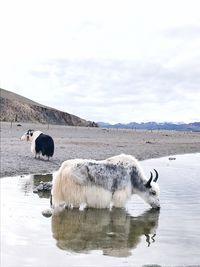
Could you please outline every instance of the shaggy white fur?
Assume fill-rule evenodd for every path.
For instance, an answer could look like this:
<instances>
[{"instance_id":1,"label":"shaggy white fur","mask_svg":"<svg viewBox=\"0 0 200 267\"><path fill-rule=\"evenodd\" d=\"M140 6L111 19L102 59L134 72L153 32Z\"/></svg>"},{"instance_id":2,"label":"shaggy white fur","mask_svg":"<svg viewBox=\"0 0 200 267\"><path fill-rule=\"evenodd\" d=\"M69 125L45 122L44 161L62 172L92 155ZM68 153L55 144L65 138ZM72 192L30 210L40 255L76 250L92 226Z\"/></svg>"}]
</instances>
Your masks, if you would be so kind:
<instances>
[{"instance_id":1,"label":"shaggy white fur","mask_svg":"<svg viewBox=\"0 0 200 267\"><path fill-rule=\"evenodd\" d=\"M79 208L87 206L94 208L108 208L112 205L116 207L124 207L126 202L130 197L132 193L136 193L140 196L153 207L157 208L160 206L158 197L159 193L159 188L157 184L151 180L151 186L146 186L148 180L145 176L141 167L136 159L129 155L122 154L101 161L81 159L68 160L63 162L59 170L53 174L52 201L54 208L62 205Z\"/></svg>"}]
</instances>

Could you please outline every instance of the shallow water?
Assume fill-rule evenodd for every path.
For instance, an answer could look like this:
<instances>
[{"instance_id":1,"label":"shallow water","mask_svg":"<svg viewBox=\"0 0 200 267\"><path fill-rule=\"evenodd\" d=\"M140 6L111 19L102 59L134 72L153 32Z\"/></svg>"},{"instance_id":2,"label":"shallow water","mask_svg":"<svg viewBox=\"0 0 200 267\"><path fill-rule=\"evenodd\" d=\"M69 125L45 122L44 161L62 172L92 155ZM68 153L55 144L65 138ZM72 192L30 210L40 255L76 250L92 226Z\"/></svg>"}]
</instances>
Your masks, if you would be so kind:
<instances>
[{"instance_id":1,"label":"shallow water","mask_svg":"<svg viewBox=\"0 0 200 267\"><path fill-rule=\"evenodd\" d=\"M28 266L63 266L139 266L151 264L157 264L163 266L176 266L195 265L199 266L200 262L200 196L199 192L200 184L200 154L192 154L188 155L177 155L175 160L169 160L169 157L149 160L141 162L145 172L149 176L148 172L154 168L159 172L159 183L161 190L161 212L152 210L140 199L135 196L127 203L126 209L100 210L91 209L83 211L73 210L66 210L49 218L44 217L41 212L49 207L49 194L32 194L33 186L38 185L41 180L46 181L51 180L51 175L34 175L15 177L7 177L0 180L1 186L1 266L9 267Z\"/></svg>"}]
</instances>

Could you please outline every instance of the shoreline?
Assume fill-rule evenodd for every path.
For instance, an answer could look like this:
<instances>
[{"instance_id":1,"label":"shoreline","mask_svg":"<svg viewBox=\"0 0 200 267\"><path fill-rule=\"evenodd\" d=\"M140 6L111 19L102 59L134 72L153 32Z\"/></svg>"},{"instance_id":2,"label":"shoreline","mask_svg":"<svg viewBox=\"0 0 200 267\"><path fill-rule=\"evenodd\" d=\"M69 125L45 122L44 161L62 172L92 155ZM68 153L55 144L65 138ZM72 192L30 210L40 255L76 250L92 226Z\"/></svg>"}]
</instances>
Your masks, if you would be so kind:
<instances>
[{"instance_id":1,"label":"shoreline","mask_svg":"<svg viewBox=\"0 0 200 267\"><path fill-rule=\"evenodd\" d=\"M51 173L59 168L63 161L74 158L86 158L100 160L122 153L130 154L136 157L139 161L153 158L157 158L181 154L200 153L200 132L185 132L161 130L149 130L115 129L100 128L78 127L55 125L51 125L27 123L19 123L22 125L17 127L17 123L1 122L0 126L1 148L1 170L0 177L16 176L21 175ZM35 159L30 150L31 142L20 141L20 137L29 129L39 130L53 137L55 144L55 151L54 155L49 161L41 159Z\"/></svg>"}]
</instances>

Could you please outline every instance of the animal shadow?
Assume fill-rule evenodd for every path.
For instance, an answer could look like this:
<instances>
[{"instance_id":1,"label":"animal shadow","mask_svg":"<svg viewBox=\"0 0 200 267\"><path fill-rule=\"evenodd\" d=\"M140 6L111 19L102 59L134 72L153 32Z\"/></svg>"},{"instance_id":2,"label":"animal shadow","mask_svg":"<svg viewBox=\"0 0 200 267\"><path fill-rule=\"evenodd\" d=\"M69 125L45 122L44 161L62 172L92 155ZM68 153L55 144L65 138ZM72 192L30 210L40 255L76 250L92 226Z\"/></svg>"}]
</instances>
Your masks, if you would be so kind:
<instances>
[{"instance_id":1,"label":"animal shadow","mask_svg":"<svg viewBox=\"0 0 200 267\"><path fill-rule=\"evenodd\" d=\"M69 251L79 253L86 253L93 250L101 250L104 255L119 257L126 257L132 255L132 250L136 248L139 243L145 240L148 247L155 242L156 230L158 226L159 215L159 211L151 209L136 217L133 217L128 214L125 209L114 208L112 211L105 209L100 210L96 209L88 209L81 212L77 209L70 210L68 209L58 213L54 213L52 217L52 233L58 248Z\"/></svg>"}]
</instances>

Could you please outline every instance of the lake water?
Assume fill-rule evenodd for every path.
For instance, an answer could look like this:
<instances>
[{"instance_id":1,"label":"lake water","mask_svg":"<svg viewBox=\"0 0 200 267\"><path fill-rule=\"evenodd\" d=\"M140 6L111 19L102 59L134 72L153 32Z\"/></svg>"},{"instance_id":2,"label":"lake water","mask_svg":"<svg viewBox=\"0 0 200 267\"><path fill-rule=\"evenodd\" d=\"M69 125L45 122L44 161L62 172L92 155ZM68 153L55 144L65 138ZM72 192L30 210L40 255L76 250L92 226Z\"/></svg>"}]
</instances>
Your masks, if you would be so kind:
<instances>
[{"instance_id":1,"label":"lake water","mask_svg":"<svg viewBox=\"0 0 200 267\"><path fill-rule=\"evenodd\" d=\"M1 267L22 267L32 266L36 267L90 266L147 266L155 264L157 266L200 266L200 154L176 155L174 160L169 160L169 157L147 160L140 163L149 177L149 171L155 168L159 173L159 183L161 191L161 211L154 211L140 199L135 196L127 203L126 209L101 210L89 209L84 211L72 210L66 210L49 218L44 217L41 212L49 207L49 194L33 194L33 186L38 184L41 180L46 181L51 180L51 175L34 175L15 177L7 177L0 180L1 188Z\"/></svg>"}]
</instances>

